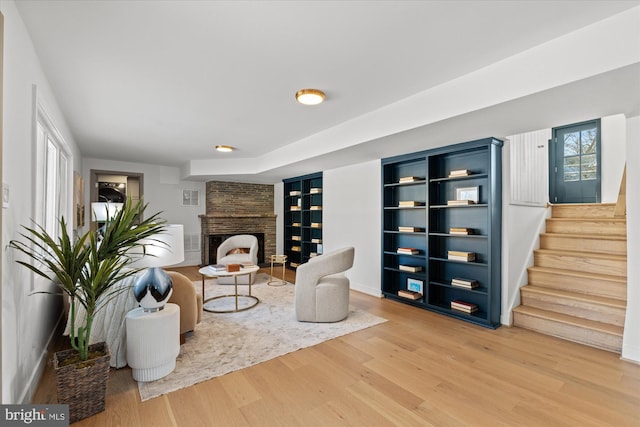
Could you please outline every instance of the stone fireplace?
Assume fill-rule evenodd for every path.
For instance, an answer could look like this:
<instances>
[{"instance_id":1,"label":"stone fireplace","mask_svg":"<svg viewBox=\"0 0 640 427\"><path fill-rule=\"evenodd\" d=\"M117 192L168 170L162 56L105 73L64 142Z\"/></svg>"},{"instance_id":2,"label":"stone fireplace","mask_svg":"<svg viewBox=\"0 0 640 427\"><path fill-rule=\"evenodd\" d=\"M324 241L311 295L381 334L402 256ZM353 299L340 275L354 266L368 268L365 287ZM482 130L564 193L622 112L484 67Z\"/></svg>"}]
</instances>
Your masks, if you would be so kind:
<instances>
[{"instance_id":1,"label":"stone fireplace","mask_svg":"<svg viewBox=\"0 0 640 427\"><path fill-rule=\"evenodd\" d=\"M276 251L276 216L274 212L274 204L273 185L237 183L211 181L206 183L206 214L199 216L201 220L201 228L202 256L201 265L208 265L215 262L216 256L215 250L222 240L232 235L241 234L249 234L256 235L261 245L259 256L259 263L265 263Z\"/></svg>"}]
</instances>

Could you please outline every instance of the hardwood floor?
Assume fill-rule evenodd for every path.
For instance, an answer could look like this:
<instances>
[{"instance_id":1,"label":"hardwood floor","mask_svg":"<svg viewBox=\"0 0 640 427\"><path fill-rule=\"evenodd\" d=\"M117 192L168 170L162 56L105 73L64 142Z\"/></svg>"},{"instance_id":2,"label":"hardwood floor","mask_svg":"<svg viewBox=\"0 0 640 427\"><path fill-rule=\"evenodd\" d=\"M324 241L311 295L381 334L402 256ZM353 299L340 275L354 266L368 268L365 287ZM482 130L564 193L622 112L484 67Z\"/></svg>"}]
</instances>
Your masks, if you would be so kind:
<instances>
[{"instance_id":1,"label":"hardwood floor","mask_svg":"<svg viewBox=\"0 0 640 427\"><path fill-rule=\"evenodd\" d=\"M142 403L129 368L112 370L108 390L106 411L75 424L79 426L427 426L640 426L640 365L622 361L616 354L543 335L516 327L491 330L391 301L351 291L351 305L389 320L384 323L159 397ZM54 373L48 367L32 403L56 403ZM176 269L194 280L200 280L196 267ZM287 280L294 281L294 273L287 270Z\"/></svg>"}]
</instances>

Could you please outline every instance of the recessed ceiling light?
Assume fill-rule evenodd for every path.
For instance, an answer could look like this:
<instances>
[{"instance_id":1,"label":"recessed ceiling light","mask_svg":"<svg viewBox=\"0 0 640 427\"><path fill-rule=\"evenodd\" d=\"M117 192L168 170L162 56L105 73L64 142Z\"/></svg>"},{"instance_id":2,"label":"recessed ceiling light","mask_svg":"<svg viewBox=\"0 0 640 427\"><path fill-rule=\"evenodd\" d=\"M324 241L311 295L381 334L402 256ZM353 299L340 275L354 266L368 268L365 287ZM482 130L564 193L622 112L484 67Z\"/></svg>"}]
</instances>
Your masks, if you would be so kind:
<instances>
[{"instance_id":1,"label":"recessed ceiling light","mask_svg":"<svg viewBox=\"0 0 640 427\"><path fill-rule=\"evenodd\" d=\"M325 98L325 93L317 89L303 89L296 92L295 98L298 102L304 105L315 105L319 104L323 102Z\"/></svg>"},{"instance_id":2,"label":"recessed ceiling light","mask_svg":"<svg viewBox=\"0 0 640 427\"><path fill-rule=\"evenodd\" d=\"M222 152L231 152L235 149L233 147L226 145L216 145L216 150Z\"/></svg>"}]
</instances>

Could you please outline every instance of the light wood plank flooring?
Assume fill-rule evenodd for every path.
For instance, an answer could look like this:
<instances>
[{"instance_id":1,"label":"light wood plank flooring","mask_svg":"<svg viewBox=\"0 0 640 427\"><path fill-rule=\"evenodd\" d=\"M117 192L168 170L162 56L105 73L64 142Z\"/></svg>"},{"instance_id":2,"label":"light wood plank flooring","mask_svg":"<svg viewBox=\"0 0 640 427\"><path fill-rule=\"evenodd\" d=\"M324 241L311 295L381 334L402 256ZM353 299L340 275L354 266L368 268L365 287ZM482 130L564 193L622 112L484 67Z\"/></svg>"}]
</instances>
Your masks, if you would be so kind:
<instances>
[{"instance_id":1,"label":"light wood plank flooring","mask_svg":"<svg viewBox=\"0 0 640 427\"><path fill-rule=\"evenodd\" d=\"M81 426L451 426L640 426L640 365L623 361L615 354L515 327L490 330L399 303L351 292L351 305L388 319L386 323L329 341L142 403L129 369L112 370L108 390L106 411L75 424ZM34 398L34 403L56 403L54 376L48 367ZM178 269L196 281L199 277L195 267ZM294 273L287 270L287 279L294 282Z\"/></svg>"}]
</instances>

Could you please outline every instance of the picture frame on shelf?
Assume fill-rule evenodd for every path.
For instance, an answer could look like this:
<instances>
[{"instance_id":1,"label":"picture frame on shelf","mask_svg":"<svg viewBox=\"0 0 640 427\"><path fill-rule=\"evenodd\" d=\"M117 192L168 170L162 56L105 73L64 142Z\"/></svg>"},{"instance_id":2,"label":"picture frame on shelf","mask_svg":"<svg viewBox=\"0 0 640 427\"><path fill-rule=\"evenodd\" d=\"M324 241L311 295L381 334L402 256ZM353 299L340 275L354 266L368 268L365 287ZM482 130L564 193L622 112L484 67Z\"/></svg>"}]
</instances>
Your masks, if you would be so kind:
<instances>
[{"instance_id":1,"label":"picture frame on shelf","mask_svg":"<svg viewBox=\"0 0 640 427\"><path fill-rule=\"evenodd\" d=\"M478 204L479 198L479 187L475 187L460 187L456 188L456 200L468 200Z\"/></svg>"},{"instance_id":2,"label":"picture frame on shelf","mask_svg":"<svg viewBox=\"0 0 640 427\"><path fill-rule=\"evenodd\" d=\"M411 278L407 278L407 290L423 294L423 287L424 283L422 280Z\"/></svg>"}]
</instances>

